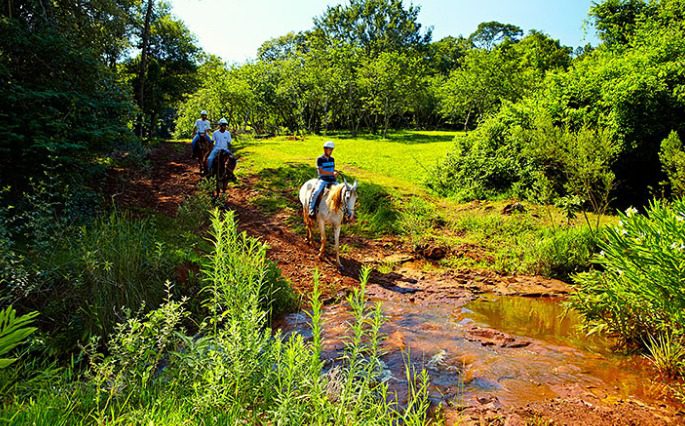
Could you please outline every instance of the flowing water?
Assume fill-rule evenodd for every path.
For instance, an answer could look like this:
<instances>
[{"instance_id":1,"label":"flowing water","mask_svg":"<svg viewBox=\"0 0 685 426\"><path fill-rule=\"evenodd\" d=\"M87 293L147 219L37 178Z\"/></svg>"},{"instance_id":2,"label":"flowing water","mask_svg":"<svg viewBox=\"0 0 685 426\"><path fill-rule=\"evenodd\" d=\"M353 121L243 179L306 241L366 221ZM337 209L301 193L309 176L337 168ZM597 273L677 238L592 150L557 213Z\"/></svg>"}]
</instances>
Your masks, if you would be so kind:
<instances>
[{"instance_id":1,"label":"flowing water","mask_svg":"<svg viewBox=\"0 0 685 426\"><path fill-rule=\"evenodd\" d=\"M405 361L408 352L414 365L426 368L431 376L431 400L459 410L476 407L496 410L501 407L518 406L548 399L589 396L606 402L633 399L654 403L663 390L663 384L647 378L652 377L643 358L617 355L612 351L613 340L597 336L588 337L579 330L580 314L566 308L560 299L483 295L476 299L469 297L445 303L414 304L406 297L380 297L386 321L383 330L387 337L383 345L386 353L383 357L391 390L397 391L401 402L406 396ZM324 312L324 344L327 358L333 360L340 354L348 328L347 323L351 318L344 304L328 306ZM285 328L307 334L306 315L297 314L287 317Z\"/></svg>"}]
</instances>

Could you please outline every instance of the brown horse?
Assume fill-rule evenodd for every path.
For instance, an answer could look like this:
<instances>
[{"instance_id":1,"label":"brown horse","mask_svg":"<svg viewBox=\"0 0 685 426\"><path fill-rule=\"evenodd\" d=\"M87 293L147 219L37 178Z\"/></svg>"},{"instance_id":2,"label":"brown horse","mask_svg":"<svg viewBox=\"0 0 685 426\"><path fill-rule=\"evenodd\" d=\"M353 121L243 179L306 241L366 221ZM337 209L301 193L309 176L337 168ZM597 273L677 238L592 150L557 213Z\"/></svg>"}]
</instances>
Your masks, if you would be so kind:
<instances>
[{"instance_id":1,"label":"brown horse","mask_svg":"<svg viewBox=\"0 0 685 426\"><path fill-rule=\"evenodd\" d=\"M212 165L212 176L215 180L215 190L212 195L217 198L221 195L221 191L226 192L228 182L237 180L234 173L237 164L237 160L233 154L222 150L220 150L214 159L214 163Z\"/></svg>"},{"instance_id":2,"label":"brown horse","mask_svg":"<svg viewBox=\"0 0 685 426\"><path fill-rule=\"evenodd\" d=\"M209 138L205 133L200 133L200 135L196 145L196 153L199 164L200 175L204 176L208 173L207 166L207 160L210 153L213 147L213 144Z\"/></svg>"}]
</instances>

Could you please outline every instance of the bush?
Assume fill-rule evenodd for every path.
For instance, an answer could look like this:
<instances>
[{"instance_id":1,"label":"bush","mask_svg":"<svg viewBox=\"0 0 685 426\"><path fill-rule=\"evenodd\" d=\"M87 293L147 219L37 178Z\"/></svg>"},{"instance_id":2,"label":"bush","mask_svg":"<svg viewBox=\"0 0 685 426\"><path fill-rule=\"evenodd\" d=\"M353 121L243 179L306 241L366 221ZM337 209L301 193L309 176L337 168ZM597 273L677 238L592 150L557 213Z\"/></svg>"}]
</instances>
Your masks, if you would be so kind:
<instances>
[{"instance_id":1,"label":"bush","mask_svg":"<svg viewBox=\"0 0 685 426\"><path fill-rule=\"evenodd\" d=\"M621 214L619 225L607 229L598 245L602 251L595 261L601 269L574 276L580 290L573 297L573 303L586 317L595 330L605 330L619 335L628 344L642 345L651 337L666 334L683 336L685 320L685 295L682 290L685 280L685 200L681 199L669 204L657 201L652 202L643 216L633 209Z\"/></svg>"},{"instance_id":2,"label":"bush","mask_svg":"<svg viewBox=\"0 0 685 426\"><path fill-rule=\"evenodd\" d=\"M526 257L524 268L536 274L568 280L573 274L588 270L591 266L592 257L596 247L596 239L592 231L586 227L576 227L572 228L553 228L543 231L541 237Z\"/></svg>"},{"instance_id":3,"label":"bush","mask_svg":"<svg viewBox=\"0 0 685 426\"><path fill-rule=\"evenodd\" d=\"M667 176L671 191L674 195L680 197L685 196L685 151L677 132L672 131L666 139L661 144L661 148L659 153L659 157L662 164L662 169Z\"/></svg>"}]
</instances>

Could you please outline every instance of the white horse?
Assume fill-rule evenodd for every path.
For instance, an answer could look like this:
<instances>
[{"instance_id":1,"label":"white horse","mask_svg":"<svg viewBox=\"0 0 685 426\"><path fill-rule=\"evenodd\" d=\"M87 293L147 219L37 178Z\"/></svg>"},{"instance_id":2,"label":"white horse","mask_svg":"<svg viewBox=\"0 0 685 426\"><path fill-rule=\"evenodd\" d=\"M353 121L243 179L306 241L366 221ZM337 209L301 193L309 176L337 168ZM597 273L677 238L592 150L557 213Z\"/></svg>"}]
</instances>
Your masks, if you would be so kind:
<instances>
[{"instance_id":1,"label":"white horse","mask_svg":"<svg viewBox=\"0 0 685 426\"><path fill-rule=\"evenodd\" d=\"M335 242L336 261L339 268L342 269L339 254L339 238L341 226L344 220L354 221L355 217L355 205L357 198L357 182L355 181L353 185L349 185L346 181L342 184L335 184L329 189L324 190L315 219L310 218L308 213L309 207L309 203L312 193L318 184L318 179L311 179L302 186L299 192L299 198L302 204L304 221L307 228L307 241L313 244L313 227L315 222L318 223L321 237L321 244L319 252L319 258L323 260L325 253L326 236L325 225L329 224L333 225Z\"/></svg>"}]
</instances>

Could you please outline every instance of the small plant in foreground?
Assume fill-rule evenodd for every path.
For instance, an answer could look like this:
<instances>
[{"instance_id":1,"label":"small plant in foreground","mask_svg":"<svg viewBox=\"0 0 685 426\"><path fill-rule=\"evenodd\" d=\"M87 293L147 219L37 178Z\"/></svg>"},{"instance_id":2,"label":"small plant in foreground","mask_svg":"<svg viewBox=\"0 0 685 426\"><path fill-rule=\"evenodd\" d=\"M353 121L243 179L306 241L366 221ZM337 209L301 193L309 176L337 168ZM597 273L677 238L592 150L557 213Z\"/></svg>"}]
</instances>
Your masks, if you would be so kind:
<instances>
[{"instance_id":1,"label":"small plant in foreground","mask_svg":"<svg viewBox=\"0 0 685 426\"><path fill-rule=\"evenodd\" d=\"M656 337L649 336L648 342L644 342L648 352L646 356L660 373L669 376L675 376L682 375L685 371L685 347L681 339L670 334L662 334Z\"/></svg>"}]
</instances>

